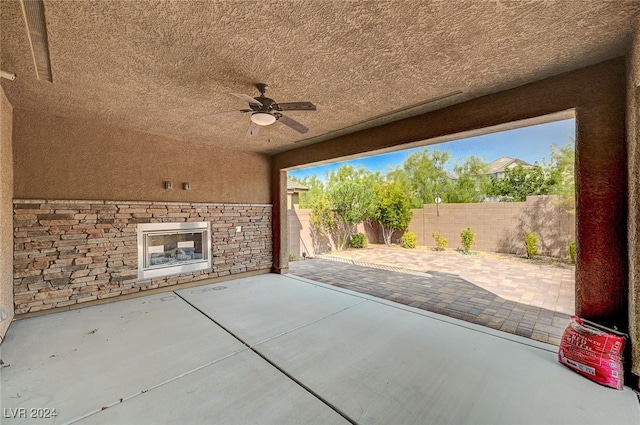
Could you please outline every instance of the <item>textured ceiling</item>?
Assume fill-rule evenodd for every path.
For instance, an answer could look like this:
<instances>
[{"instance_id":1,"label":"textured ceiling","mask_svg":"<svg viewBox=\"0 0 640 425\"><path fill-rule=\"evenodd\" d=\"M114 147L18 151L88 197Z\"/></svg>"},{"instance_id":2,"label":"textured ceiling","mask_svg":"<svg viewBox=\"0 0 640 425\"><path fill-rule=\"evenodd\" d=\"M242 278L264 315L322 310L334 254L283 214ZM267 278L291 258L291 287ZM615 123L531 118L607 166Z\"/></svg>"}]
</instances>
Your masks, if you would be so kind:
<instances>
[{"instance_id":1,"label":"textured ceiling","mask_svg":"<svg viewBox=\"0 0 640 425\"><path fill-rule=\"evenodd\" d=\"M6 94L13 106L68 117L76 117L178 139L273 154L374 125L431 110L625 54L640 14L640 2L620 0L542 1L424 1L348 1L341 0L279 1L56 1L44 0L53 83L37 79L21 5L17 0L0 1L0 69L19 75L15 81L1 81ZM288 112L289 116L311 128L307 134L300 134L279 123L262 129L257 137L245 137L249 122L248 114L207 116L215 112L245 108L247 104L229 93L259 94L253 85L261 81L269 84L268 96L280 102L311 101L317 105L317 112Z\"/></svg>"}]
</instances>

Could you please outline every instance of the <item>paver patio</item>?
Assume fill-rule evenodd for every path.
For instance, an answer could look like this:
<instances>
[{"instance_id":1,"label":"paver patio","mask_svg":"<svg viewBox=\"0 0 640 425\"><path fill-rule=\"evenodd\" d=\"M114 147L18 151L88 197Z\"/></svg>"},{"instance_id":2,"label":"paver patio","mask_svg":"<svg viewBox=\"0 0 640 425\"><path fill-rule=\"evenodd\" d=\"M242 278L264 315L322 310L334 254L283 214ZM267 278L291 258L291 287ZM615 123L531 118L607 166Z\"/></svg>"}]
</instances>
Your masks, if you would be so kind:
<instances>
[{"instance_id":1,"label":"paver patio","mask_svg":"<svg viewBox=\"0 0 640 425\"><path fill-rule=\"evenodd\" d=\"M412 250L374 245L369 248L336 252L312 259L290 263L290 273L367 294L533 339L557 345L571 315L575 310L575 270L573 266L554 266L540 263L509 260L498 256L464 255L453 252L437 252L425 250Z\"/></svg>"}]
</instances>

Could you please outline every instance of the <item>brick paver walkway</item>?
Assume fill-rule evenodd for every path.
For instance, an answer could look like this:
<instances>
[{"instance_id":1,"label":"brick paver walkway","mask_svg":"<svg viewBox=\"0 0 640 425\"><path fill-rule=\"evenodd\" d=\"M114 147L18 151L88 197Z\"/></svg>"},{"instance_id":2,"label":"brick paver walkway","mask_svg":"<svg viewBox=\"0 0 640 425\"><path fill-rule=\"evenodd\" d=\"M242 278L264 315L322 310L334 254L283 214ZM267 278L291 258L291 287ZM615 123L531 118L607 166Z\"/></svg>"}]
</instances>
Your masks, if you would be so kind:
<instances>
[{"instance_id":1,"label":"brick paver walkway","mask_svg":"<svg viewBox=\"0 0 640 425\"><path fill-rule=\"evenodd\" d=\"M437 252L375 246L367 249L338 252L312 259L290 263L290 272L299 276L378 297L552 344L558 345L562 334L575 308L574 289L574 267L554 267L540 264L505 260L480 256L468 256L453 252Z\"/></svg>"}]
</instances>

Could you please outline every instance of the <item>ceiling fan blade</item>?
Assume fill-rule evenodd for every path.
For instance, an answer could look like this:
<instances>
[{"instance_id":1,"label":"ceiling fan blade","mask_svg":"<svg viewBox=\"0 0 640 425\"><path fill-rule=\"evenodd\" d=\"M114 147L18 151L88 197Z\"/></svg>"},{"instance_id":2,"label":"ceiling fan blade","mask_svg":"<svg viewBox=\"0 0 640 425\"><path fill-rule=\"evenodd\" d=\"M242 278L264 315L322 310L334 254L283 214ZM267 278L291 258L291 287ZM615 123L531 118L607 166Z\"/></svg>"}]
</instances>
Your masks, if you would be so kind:
<instances>
[{"instance_id":1,"label":"ceiling fan blade","mask_svg":"<svg viewBox=\"0 0 640 425\"><path fill-rule=\"evenodd\" d=\"M316 111L316 107L313 103L309 102L291 102L287 103L278 103L278 110L285 111Z\"/></svg>"},{"instance_id":2,"label":"ceiling fan blade","mask_svg":"<svg viewBox=\"0 0 640 425\"><path fill-rule=\"evenodd\" d=\"M281 114L281 115L278 119L279 122L289 127L298 132L303 134L308 132L309 130L307 127L300 123L287 116Z\"/></svg>"},{"instance_id":3,"label":"ceiling fan blade","mask_svg":"<svg viewBox=\"0 0 640 425\"><path fill-rule=\"evenodd\" d=\"M246 134L246 137L252 137L257 135L259 131L261 126L256 124L252 121L250 121L250 125Z\"/></svg>"},{"instance_id":4,"label":"ceiling fan blade","mask_svg":"<svg viewBox=\"0 0 640 425\"><path fill-rule=\"evenodd\" d=\"M243 109L241 110L231 110L218 112L206 115L201 117L200 119L208 120L219 116L234 115L243 113L252 112L252 110L250 109Z\"/></svg>"},{"instance_id":5,"label":"ceiling fan blade","mask_svg":"<svg viewBox=\"0 0 640 425\"><path fill-rule=\"evenodd\" d=\"M230 93L230 94L235 96L249 103L249 104L253 104L261 106L263 106L263 104L259 101L248 95L235 93Z\"/></svg>"}]
</instances>

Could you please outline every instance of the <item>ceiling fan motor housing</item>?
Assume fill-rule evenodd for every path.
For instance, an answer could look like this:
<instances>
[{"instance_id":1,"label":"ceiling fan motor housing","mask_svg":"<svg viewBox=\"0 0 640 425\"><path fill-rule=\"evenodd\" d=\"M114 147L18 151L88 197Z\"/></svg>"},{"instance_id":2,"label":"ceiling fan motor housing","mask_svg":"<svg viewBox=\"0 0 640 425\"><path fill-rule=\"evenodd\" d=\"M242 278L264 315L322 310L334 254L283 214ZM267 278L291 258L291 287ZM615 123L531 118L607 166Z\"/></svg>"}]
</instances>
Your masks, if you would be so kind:
<instances>
[{"instance_id":1,"label":"ceiling fan motor housing","mask_svg":"<svg viewBox=\"0 0 640 425\"><path fill-rule=\"evenodd\" d=\"M251 103L249 104L250 108L257 112L265 112L270 113L273 109L278 110L276 102L272 99L262 96L253 98L262 104L262 105Z\"/></svg>"}]
</instances>

